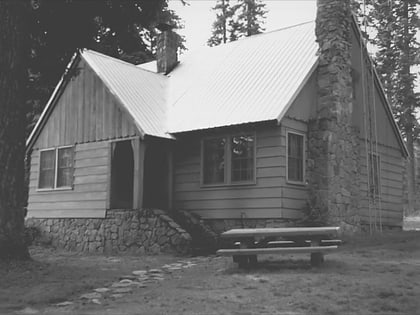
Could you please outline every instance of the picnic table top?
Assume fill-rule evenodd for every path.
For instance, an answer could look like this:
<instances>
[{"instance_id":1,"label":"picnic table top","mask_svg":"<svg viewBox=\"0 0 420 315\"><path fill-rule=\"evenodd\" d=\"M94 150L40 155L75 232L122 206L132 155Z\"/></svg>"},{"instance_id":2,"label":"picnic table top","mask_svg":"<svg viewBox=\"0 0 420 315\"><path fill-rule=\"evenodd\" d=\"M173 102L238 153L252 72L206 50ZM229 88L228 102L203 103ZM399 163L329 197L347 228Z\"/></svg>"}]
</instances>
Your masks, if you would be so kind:
<instances>
[{"instance_id":1,"label":"picnic table top","mask_svg":"<svg viewBox=\"0 0 420 315\"><path fill-rule=\"evenodd\" d=\"M227 238L244 237L267 236L300 236L323 235L336 235L340 228L338 227L287 227L283 228L252 228L236 229L232 229L222 233L220 237Z\"/></svg>"}]
</instances>

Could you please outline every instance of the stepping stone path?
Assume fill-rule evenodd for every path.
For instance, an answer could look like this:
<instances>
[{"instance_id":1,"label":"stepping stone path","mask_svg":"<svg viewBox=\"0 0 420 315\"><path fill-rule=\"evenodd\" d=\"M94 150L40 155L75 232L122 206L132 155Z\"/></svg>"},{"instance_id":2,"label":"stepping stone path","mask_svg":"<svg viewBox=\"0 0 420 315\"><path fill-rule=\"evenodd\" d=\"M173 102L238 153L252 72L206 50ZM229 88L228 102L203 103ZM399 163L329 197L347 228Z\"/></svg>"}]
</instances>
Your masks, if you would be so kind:
<instances>
[{"instance_id":1,"label":"stepping stone path","mask_svg":"<svg viewBox=\"0 0 420 315\"><path fill-rule=\"evenodd\" d=\"M174 272L181 271L197 265L195 262L203 261L207 258L194 258L194 262L185 260L181 260L175 263L162 265L161 268L142 270L134 270L131 275L124 275L119 278L119 281L113 283L108 287L97 288L93 290L93 292L84 294L80 296L80 300L84 303L89 303L101 305L105 299L117 299L121 298L126 294L131 294L134 287L135 288L146 288L148 285L157 283L165 280L165 276L171 275ZM57 307L62 307L74 304L74 302L66 301L53 305Z\"/></svg>"}]
</instances>

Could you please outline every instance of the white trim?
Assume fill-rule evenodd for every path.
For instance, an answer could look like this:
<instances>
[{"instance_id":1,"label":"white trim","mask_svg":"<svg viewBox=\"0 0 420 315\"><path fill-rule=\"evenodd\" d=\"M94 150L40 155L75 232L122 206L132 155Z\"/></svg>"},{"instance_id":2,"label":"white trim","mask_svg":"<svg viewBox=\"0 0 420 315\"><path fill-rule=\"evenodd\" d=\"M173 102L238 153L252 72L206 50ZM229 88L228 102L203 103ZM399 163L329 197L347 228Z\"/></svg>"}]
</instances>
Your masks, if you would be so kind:
<instances>
[{"instance_id":1,"label":"white trim","mask_svg":"<svg viewBox=\"0 0 420 315\"><path fill-rule=\"evenodd\" d=\"M305 185L306 181L305 182L306 174L306 134L302 132L297 131L287 128L286 131L286 182L287 184L300 185ZM288 163L288 159L289 155L288 148L289 134L293 134L295 135L302 136L303 139L302 144L302 181L289 180L288 167L289 169Z\"/></svg>"}]
</instances>

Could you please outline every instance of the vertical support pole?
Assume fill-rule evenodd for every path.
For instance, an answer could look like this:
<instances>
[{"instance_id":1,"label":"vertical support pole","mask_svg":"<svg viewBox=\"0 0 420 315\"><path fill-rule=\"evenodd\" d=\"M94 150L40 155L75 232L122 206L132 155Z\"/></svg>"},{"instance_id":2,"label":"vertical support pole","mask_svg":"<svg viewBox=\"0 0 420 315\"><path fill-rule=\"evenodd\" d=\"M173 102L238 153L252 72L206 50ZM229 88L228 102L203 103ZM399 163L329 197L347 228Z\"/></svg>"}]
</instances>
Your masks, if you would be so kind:
<instances>
[{"instance_id":1,"label":"vertical support pole","mask_svg":"<svg viewBox=\"0 0 420 315\"><path fill-rule=\"evenodd\" d=\"M314 252L316 253L311 253L311 265L315 267L318 266L320 266L324 261L324 256L322 252ZM321 242L321 240L317 239L311 239L311 247L313 247L320 246Z\"/></svg>"},{"instance_id":2,"label":"vertical support pole","mask_svg":"<svg viewBox=\"0 0 420 315\"><path fill-rule=\"evenodd\" d=\"M133 209L141 209L143 206L144 180L144 166L145 152L146 148L144 140L140 139L141 138L137 138L133 140L134 156L134 172L133 195Z\"/></svg>"},{"instance_id":3,"label":"vertical support pole","mask_svg":"<svg viewBox=\"0 0 420 315\"><path fill-rule=\"evenodd\" d=\"M174 181L173 183L174 177L174 170L173 163L174 165L173 158L173 146L171 145L169 146L168 157L168 197L167 195L168 199L167 209L170 211L174 210L173 209L173 189Z\"/></svg>"},{"instance_id":4,"label":"vertical support pole","mask_svg":"<svg viewBox=\"0 0 420 315\"><path fill-rule=\"evenodd\" d=\"M112 166L112 162L114 146L114 142L109 142L108 153L108 159L107 163L108 167L107 181L107 185L106 189L107 193L106 204L106 208L107 210L111 208L112 200L112 173L113 171Z\"/></svg>"}]
</instances>

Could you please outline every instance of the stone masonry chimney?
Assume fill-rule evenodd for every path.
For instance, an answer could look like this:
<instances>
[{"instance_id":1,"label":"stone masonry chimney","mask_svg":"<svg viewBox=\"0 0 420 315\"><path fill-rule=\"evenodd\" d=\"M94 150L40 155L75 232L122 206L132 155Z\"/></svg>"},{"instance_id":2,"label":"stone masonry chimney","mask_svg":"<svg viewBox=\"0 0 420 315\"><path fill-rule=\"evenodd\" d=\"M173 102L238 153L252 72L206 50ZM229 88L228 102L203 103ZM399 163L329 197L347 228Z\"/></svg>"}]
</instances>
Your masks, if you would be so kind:
<instances>
[{"instance_id":1,"label":"stone masonry chimney","mask_svg":"<svg viewBox=\"0 0 420 315\"><path fill-rule=\"evenodd\" d=\"M160 27L161 33L157 37L157 50L156 54L157 58L157 72L167 74L172 70L173 70L178 63L178 58L177 54L179 38L179 35L174 32L171 27L167 26L168 27Z\"/></svg>"},{"instance_id":2,"label":"stone masonry chimney","mask_svg":"<svg viewBox=\"0 0 420 315\"><path fill-rule=\"evenodd\" d=\"M353 105L352 101L351 46L352 13L350 6L350 0L317 0L318 7L316 22L316 36L319 47L319 63L317 77L318 94L316 107L316 116L309 122L308 143L308 166L309 204L311 213L320 219L320 224L337 225L347 229L359 226L358 211L358 177L358 146L357 135L352 126L352 119Z\"/></svg>"}]
</instances>

